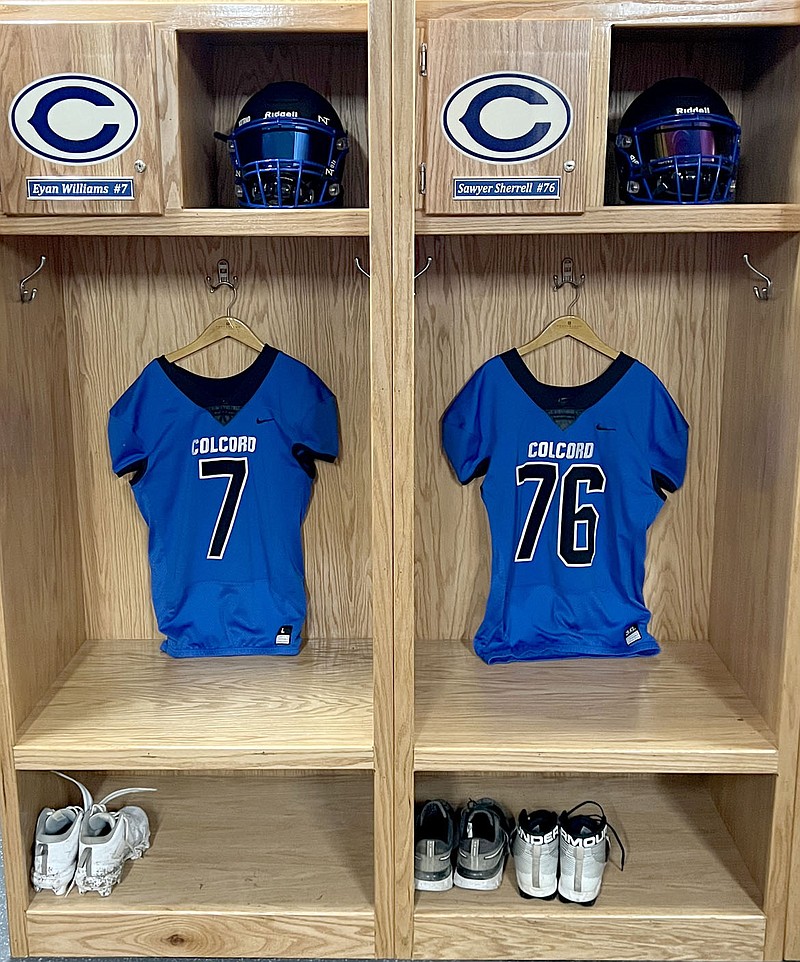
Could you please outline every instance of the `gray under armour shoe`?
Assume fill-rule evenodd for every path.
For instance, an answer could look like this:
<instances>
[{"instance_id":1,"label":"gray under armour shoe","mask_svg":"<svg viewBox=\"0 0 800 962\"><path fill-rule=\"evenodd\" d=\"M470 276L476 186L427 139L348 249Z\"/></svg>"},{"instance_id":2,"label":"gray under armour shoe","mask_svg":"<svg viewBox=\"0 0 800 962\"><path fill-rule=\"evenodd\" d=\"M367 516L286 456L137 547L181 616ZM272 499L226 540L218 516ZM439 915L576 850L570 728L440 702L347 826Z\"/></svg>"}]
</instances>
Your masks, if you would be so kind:
<instances>
[{"instance_id":1,"label":"gray under armour shoe","mask_svg":"<svg viewBox=\"0 0 800 962\"><path fill-rule=\"evenodd\" d=\"M476 801L470 800L465 808L460 810L457 861L454 882L457 887L479 890L491 890L499 888L502 881L510 834L514 824L493 799L485 798Z\"/></svg>"},{"instance_id":2,"label":"gray under armour shoe","mask_svg":"<svg viewBox=\"0 0 800 962\"><path fill-rule=\"evenodd\" d=\"M562 812L559 820L560 870L558 893L561 901L578 903L589 906L594 904L601 888L603 876L610 849L608 829L614 834L621 851L621 871L625 867L625 849L615 829L608 823L602 805L593 801L584 801L567 812ZM600 813L575 814L579 809L589 805L595 806Z\"/></svg>"},{"instance_id":3,"label":"gray under armour shoe","mask_svg":"<svg viewBox=\"0 0 800 962\"><path fill-rule=\"evenodd\" d=\"M451 889L453 884L453 865L452 860L455 841L455 816L452 808L446 800L432 799L419 806L415 818L415 846L414 885L417 890L430 891L445 891Z\"/></svg>"},{"instance_id":4,"label":"gray under armour shoe","mask_svg":"<svg viewBox=\"0 0 800 962\"><path fill-rule=\"evenodd\" d=\"M559 852L559 832L558 817L555 811L537 810L529 813L524 809L519 813L512 849L519 892L525 898L553 899L556 894L558 878Z\"/></svg>"}]
</instances>

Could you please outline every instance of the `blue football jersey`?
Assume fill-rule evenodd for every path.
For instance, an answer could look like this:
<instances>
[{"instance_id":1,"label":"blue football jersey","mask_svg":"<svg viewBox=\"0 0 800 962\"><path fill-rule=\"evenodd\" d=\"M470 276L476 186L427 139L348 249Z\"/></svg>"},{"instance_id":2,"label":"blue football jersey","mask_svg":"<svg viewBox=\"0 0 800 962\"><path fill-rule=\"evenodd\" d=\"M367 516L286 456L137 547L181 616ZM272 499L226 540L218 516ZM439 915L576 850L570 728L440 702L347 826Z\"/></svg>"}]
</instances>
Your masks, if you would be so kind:
<instances>
[{"instance_id":1,"label":"blue football jersey","mask_svg":"<svg viewBox=\"0 0 800 962\"><path fill-rule=\"evenodd\" d=\"M148 525L152 594L159 628L166 637L161 649L176 657L267 654L289 655L298 653L306 607L301 529L316 474L315 459L334 460L338 453L338 423L335 397L306 365L267 345L249 368L228 378L203 378L160 357L152 361L110 410L109 441L114 472L128 474L139 509Z\"/></svg>"},{"instance_id":2,"label":"blue football jersey","mask_svg":"<svg viewBox=\"0 0 800 962\"><path fill-rule=\"evenodd\" d=\"M645 365L621 353L598 379L575 387L549 386L536 379L515 349L488 360L467 383L443 415L443 447L462 485L482 476L481 494L488 514L492 543L491 582L485 617L474 639L475 652L489 663L588 656L629 656L657 654L659 646L648 630L650 615L643 598L647 531L667 497L684 482L689 426L663 384Z\"/></svg>"}]
</instances>

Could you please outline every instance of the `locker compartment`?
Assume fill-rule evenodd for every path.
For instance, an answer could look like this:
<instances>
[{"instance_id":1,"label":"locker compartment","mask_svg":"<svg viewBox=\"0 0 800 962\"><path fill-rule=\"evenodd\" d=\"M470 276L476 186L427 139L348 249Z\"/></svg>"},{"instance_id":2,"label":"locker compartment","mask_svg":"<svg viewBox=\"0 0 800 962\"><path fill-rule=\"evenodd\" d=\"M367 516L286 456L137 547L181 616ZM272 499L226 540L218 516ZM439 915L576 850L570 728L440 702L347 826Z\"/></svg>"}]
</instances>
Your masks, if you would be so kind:
<instances>
[{"instance_id":1,"label":"locker compartment","mask_svg":"<svg viewBox=\"0 0 800 962\"><path fill-rule=\"evenodd\" d=\"M365 33L313 33L247 30L240 32L177 32L179 119L183 208L235 208L234 178L226 144L212 137L215 131L230 133L246 100L270 83L289 80L305 83L332 103L349 135L349 151L346 157L343 182L345 208L364 208L368 206L367 43ZM333 213L341 208L326 208Z\"/></svg>"},{"instance_id":2,"label":"locker compartment","mask_svg":"<svg viewBox=\"0 0 800 962\"><path fill-rule=\"evenodd\" d=\"M473 891L455 886L445 892L415 891L415 957L554 959L563 954L564 940L569 940L571 958L666 959L715 958L724 939L727 958L760 959L765 927L761 893L716 807L711 782L735 781L724 776L561 774L505 774L463 771L457 774L429 773L416 775L416 800L443 798L455 805L465 805L470 798L492 797L509 816L541 808L561 813L586 800L598 801L627 850L622 871L620 847L609 831L610 853L598 898L594 905L567 904L558 899L523 899L518 892L515 859L507 858L501 887L494 891Z\"/></svg>"},{"instance_id":3,"label":"locker compartment","mask_svg":"<svg viewBox=\"0 0 800 962\"><path fill-rule=\"evenodd\" d=\"M657 81L671 77L697 77L721 95L742 130L740 168L736 191L737 204L795 204L800 202L800 188L796 160L796 133L800 117L794 92L800 77L800 27L643 28L620 25L612 28L609 101L608 106L608 157L605 199L606 205L620 205L613 146L620 119L635 96Z\"/></svg>"},{"instance_id":4,"label":"locker compartment","mask_svg":"<svg viewBox=\"0 0 800 962\"><path fill-rule=\"evenodd\" d=\"M356 241L240 239L223 241L120 238L59 242L7 241L2 248L8 276L23 276L34 251L48 250L48 269L37 278L38 296L31 307L16 302L22 340L3 352L8 450L15 452L5 476L9 548L17 562L4 570L6 593L15 602L8 614L7 657L15 692L13 710L18 766L32 768L105 764L112 767L372 767L372 660L370 398L368 287L353 266ZM146 528L125 481L113 476L105 431L109 408L151 359L188 342L227 307L229 292L208 293L205 277L223 255L240 281L235 311L264 340L305 362L327 383L339 401L341 456L336 464L321 464L303 529L309 606L302 653L295 658L172 659L162 653L151 601ZM231 339L188 359L183 366L212 377L232 374L253 361L253 353Z\"/></svg>"},{"instance_id":5,"label":"locker compartment","mask_svg":"<svg viewBox=\"0 0 800 962\"><path fill-rule=\"evenodd\" d=\"M238 774L220 772L188 775L142 772L68 772L86 785L96 801L116 789L138 786L156 788L158 792L127 795L108 804L112 812L126 805L139 805L150 817L151 846L141 859L126 861L121 880L108 897L73 890L63 898L30 887L26 918L32 954L80 956L125 955L292 957L362 957L373 954L373 879L372 784L368 773ZM32 843L36 818L41 808L79 803L79 789L47 772L27 772L20 775L23 839Z\"/></svg>"}]
</instances>

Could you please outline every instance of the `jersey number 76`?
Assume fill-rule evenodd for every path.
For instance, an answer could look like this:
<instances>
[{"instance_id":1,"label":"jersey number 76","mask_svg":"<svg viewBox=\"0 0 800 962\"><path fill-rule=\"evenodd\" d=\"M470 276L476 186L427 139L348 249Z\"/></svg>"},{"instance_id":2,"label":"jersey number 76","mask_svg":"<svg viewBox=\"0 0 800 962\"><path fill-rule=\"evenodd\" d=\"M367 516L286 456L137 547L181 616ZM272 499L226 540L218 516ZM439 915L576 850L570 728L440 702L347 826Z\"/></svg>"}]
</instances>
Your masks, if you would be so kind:
<instances>
[{"instance_id":1,"label":"jersey number 76","mask_svg":"<svg viewBox=\"0 0 800 962\"><path fill-rule=\"evenodd\" d=\"M597 464L572 464L563 474L560 485L557 553L563 564L569 567L588 567L594 561L599 514L592 503L581 503L581 493L599 493L605 490L606 476ZM545 521L551 506L559 480L559 465L551 462L528 462L516 468L518 487L532 481L537 484L515 555L515 562L529 562L534 558Z\"/></svg>"}]
</instances>

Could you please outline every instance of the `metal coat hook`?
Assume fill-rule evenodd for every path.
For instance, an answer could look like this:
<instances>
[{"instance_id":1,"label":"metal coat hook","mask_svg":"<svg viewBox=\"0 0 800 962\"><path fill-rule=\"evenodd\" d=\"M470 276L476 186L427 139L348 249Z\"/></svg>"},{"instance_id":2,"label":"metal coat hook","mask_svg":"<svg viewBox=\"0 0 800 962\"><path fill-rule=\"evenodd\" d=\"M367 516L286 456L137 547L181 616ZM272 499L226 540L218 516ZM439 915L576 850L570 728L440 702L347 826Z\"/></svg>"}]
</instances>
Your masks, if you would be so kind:
<instances>
[{"instance_id":1,"label":"metal coat hook","mask_svg":"<svg viewBox=\"0 0 800 962\"><path fill-rule=\"evenodd\" d=\"M29 291L26 286L28 282L42 270L46 262L46 255L40 255L40 263L34 270L19 282L20 298L23 303L29 303L35 299L38 291L35 287Z\"/></svg>"},{"instance_id":2,"label":"metal coat hook","mask_svg":"<svg viewBox=\"0 0 800 962\"><path fill-rule=\"evenodd\" d=\"M225 259L220 259L217 264L217 282L213 283L211 275L206 275L206 281L210 292L213 293L223 286L227 287L232 291L233 296L227 308L227 313L229 314L238 296L238 276L231 277L230 273L229 262Z\"/></svg>"},{"instance_id":3,"label":"metal coat hook","mask_svg":"<svg viewBox=\"0 0 800 962\"><path fill-rule=\"evenodd\" d=\"M748 253L743 253L743 259L747 267L755 274L766 282L766 287L761 287L757 285L752 286L756 299L764 301L769 300L771 296L773 287L773 282L770 277L755 268L751 262Z\"/></svg>"},{"instance_id":4,"label":"metal coat hook","mask_svg":"<svg viewBox=\"0 0 800 962\"><path fill-rule=\"evenodd\" d=\"M561 270L561 278L556 274L552 275L554 284L553 289L555 291L568 284L577 289L581 287L585 281L585 274L581 274L579 280L575 280L573 269L574 263L572 257L566 257L562 259Z\"/></svg>"}]
</instances>

